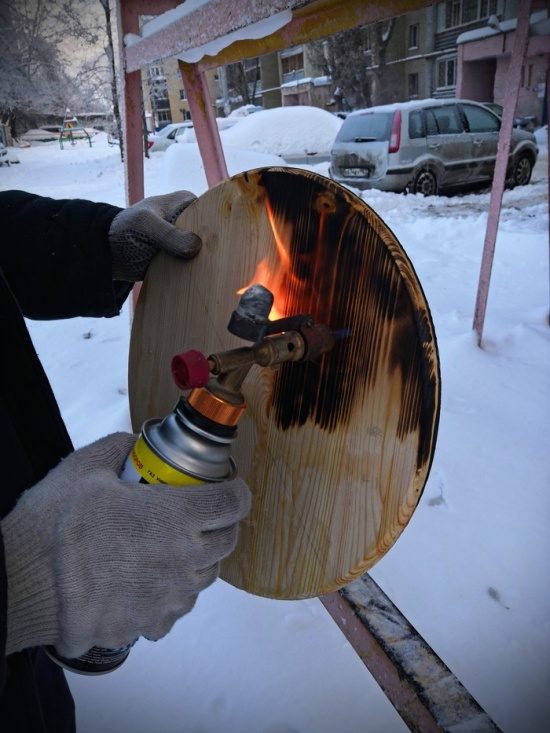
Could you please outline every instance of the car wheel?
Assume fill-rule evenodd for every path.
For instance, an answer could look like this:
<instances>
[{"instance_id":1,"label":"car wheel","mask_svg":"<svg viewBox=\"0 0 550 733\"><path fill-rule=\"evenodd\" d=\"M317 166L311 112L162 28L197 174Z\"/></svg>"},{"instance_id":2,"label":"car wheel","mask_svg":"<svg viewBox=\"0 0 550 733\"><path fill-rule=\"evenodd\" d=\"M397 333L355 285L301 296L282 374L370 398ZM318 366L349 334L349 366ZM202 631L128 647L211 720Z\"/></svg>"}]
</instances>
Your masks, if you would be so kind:
<instances>
[{"instance_id":1,"label":"car wheel","mask_svg":"<svg viewBox=\"0 0 550 733\"><path fill-rule=\"evenodd\" d=\"M436 177L431 171L425 169L418 172L413 181L413 192L422 194L425 196L429 196L436 195L438 190L438 185Z\"/></svg>"},{"instance_id":2,"label":"car wheel","mask_svg":"<svg viewBox=\"0 0 550 733\"><path fill-rule=\"evenodd\" d=\"M518 158L514 165L513 174L513 182L515 186L527 185L531 179L532 171L532 164L529 156L523 155Z\"/></svg>"}]
</instances>

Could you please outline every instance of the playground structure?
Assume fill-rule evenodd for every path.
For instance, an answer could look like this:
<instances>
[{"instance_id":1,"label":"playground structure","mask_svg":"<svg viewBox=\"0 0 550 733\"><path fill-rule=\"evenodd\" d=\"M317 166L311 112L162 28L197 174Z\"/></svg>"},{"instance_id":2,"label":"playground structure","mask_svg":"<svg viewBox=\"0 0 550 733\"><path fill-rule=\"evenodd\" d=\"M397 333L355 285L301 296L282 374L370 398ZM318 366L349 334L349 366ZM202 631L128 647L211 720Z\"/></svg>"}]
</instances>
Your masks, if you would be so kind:
<instances>
[{"instance_id":1,"label":"playground structure","mask_svg":"<svg viewBox=\"0 0 550 733\"><path fill-rule=\"evenodd\" d=\"M72 146L76 145L77 139L87 139L90 147L92 147L92 140L87 130L81 125L76 116L72 115L67 109L60 132L59 137L60 148L63 149L64 141L69 142Z\"/></svg>"}]
</instances>

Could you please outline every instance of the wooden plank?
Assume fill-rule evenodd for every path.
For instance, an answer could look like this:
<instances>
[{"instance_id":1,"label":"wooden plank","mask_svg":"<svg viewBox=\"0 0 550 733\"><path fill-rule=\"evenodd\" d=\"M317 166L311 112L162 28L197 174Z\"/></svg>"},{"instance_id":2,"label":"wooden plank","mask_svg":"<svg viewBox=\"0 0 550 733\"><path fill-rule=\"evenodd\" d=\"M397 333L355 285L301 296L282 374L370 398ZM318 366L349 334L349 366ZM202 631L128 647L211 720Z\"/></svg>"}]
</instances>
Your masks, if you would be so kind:
<instances>
[{"instance_id":1,"label":"wooden plank","mask_svg":"<svg viewBox=\"0 0 550 733\"><path fill-rule=\"evenodd\" d=\"M367 573L338 592L326 595L320 599L395 708L411 731L422 733L460 732L465 733L498 733L499 729L473 697Z\"/></svg>"},{"instance_id":2,"label":"wooden plank","mask_svg":"<svg viewBox=\"0 0 550 733\"><path fill-rule=\"evenodd\" d=\"M259 281L275 293L275 307L286 315L306 312L338 331L349 329L349 335L318 363L286 365L276 372L255 367L245 382L244 392L248 407L233 449L240 474L252 488L254 499L251 517L242 525L237 552L223 565L223 578L255 594L281 598L304 598L331 592L361 575L391 547L409 520L422 492L432 459L439 409L439 370L433 327L425 299L412 266L393 234L362 200L323 176L294 169L263 169L232 178L204 194L182 214L177 225L201 235L204 247L197 258L187 263L159 256L148 271L135 314L130 349L129 393L133 425L137 430L145 419L169 414L179 395L169 376L170 359L175 353L195 347L208 354L244 345L225 328L238 299L237 289Z\"/></svg>"}]
</instances>

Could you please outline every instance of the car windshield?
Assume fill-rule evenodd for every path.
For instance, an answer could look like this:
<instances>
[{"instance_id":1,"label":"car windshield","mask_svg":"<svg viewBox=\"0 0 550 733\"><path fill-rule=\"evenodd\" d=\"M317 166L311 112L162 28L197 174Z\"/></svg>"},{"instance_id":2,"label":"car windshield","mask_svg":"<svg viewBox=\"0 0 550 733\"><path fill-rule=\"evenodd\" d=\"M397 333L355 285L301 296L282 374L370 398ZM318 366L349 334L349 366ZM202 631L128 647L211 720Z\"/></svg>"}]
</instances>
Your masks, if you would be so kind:
<instances>
[{"instance_id":1,"label":"car windshield","mask_svg":"<svg viewBox=\"0 0 550 733\"><path fill-rule=\"evenodd\" d=\"M171 124L166 126L155 134L159 137L167 137L172 132L176 129L174 125Z\"/></svg>"},{"instance_id":2,"label":"car windshield","mask_svg":"<svg viewBox=\"0 0 550 733\"><path fill-rule=\"evenodd\" d=\"M336 138L336 142L386 141L389 141L393 116L393 112L368 112L363 114L353 115L346 118Z\"/></svg>"}]
</instances>

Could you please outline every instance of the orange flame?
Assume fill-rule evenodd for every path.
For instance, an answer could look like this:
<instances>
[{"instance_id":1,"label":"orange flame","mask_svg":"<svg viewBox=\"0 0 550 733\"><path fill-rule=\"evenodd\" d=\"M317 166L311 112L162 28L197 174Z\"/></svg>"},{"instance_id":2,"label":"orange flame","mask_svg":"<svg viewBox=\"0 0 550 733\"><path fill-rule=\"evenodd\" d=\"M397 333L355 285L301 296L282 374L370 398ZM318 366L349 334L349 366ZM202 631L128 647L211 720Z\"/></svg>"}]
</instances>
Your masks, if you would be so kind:
<instances>
[{"instance_id":1,"label":"orange flame","mask_svg":"<svg viewBox=\"0 0 550 733\"><path fill-rule=\"evenodd\" d=\"M248 284L237 291L240 296L247 288L256 283L260 284L267 288L274 295L274 303L269 315L269 320L275 320L284 317L284 307L289 288L291 276L291 261L288 249L293 228L289 224L281 223L277 224L273 210L267 199L266 206L267 216L273 233L278 259L277 265L271 270L267 258L262 259L257 265L253 278Z\"/></svg>"}]
</instances>

